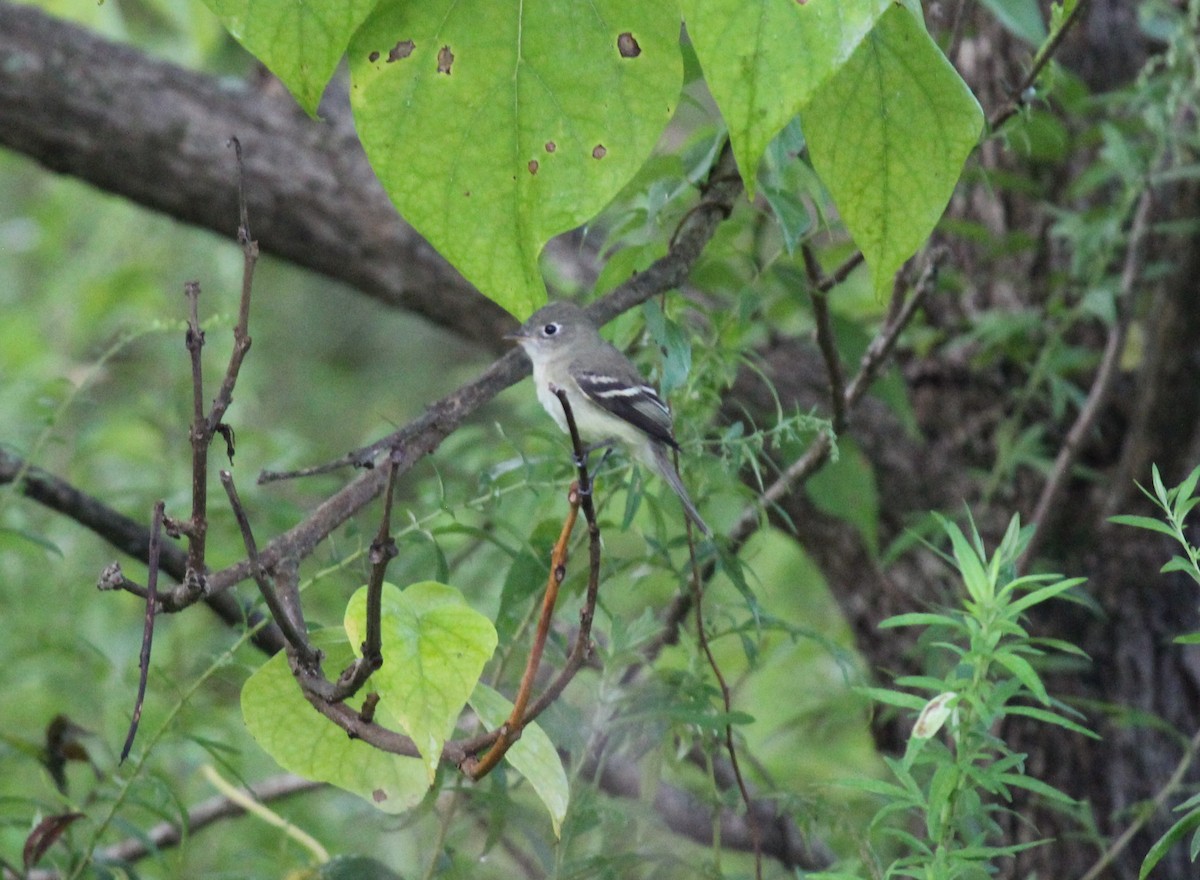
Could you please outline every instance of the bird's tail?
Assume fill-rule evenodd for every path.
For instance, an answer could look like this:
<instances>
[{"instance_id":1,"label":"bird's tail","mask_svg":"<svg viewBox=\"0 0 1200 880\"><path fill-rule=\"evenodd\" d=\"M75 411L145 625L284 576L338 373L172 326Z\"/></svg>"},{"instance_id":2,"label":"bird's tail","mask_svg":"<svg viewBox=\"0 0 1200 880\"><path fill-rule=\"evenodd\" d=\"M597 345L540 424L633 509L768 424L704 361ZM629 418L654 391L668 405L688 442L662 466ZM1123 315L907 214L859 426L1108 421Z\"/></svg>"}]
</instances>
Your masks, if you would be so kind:
<instances>
[{"instance_id":1,"label":"bird's tail","mask_svg":"<svg viewBox=\"0 0 1200 880\"><path fill-rule=\"evenodd\" d=\"M650 463L655 471L663 478L679 498L687 515L705 536L711 536L712 532L701 516L691 499L670 457L666 446L660 443L652 443L653 459Z\"/></svg>"}]
</instances>

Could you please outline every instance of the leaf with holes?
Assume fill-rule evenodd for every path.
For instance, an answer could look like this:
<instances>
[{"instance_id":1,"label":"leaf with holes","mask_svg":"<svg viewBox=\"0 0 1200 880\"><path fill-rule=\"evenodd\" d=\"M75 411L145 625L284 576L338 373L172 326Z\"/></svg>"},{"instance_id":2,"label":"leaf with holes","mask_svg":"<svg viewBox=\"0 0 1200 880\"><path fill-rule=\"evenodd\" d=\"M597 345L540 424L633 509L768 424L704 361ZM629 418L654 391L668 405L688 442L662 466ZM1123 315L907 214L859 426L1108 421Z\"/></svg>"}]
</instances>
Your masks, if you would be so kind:
<instances>
[{"instance_id":1,"label":"leaf with holes","mask_svg":"<svg viewBox=\"0 0 1200 880\"><path fill-rule=\"evenodd\" d=\"M377 4L377 0L334 0L300 3L295 0L205 0L206 5L215 13L232 36L275 74L310 115L314 115L325 88L354 33Z\"/></svg>"},{"instance_id":2,"label":"leaf with holes","mask_svg":"<svg viewBox=\"0 0 1200 880\"><path fill-rule=\"evenodd\" d=\"M423 0L419 2L381 4L356 35L349 48L353 106L358 132L375 172L405 219L486 295L522 319L547 299L537 261L548 239L583 223L601 210L644 163L673 112L682 82L678 10L671 4L623 0L597 0L584 4L529 0L517 4L478 0Z\"/></svg>"}]
</instances>

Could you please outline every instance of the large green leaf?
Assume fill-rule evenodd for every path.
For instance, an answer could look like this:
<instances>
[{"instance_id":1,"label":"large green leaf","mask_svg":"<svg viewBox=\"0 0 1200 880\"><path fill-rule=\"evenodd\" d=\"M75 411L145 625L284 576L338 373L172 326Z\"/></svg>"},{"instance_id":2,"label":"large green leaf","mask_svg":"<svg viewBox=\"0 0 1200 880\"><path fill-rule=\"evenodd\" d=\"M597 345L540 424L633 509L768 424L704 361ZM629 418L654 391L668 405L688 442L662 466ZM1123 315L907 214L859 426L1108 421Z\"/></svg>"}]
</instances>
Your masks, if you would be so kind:
<instances>
[{"instance_id":1,"label":"large green leaf","mask_svg":"<svg viewBox=\"0 0 1200 880\"><path fill-rule=\"evenodd\" d=\"M498 641L492 622L469 606L459 591L447 585L430 581L413 584L403 590L385 583L382 596L381 636L384 665L371 677L371 688L381 695L377 711L385 718L395 721L414 741L424 761L430 784L434 777L443 746ZM345 614L345 628L351 643L359 651L365 632L366 588L362 587L352 596Z\"/></svg>"},{"instance_id":2,"label":"large green leaf","mask_svg":"<svg viewBox=\"0 0 1200 880\"><path fill-rule=\"evenodd\" d=\"M295 98L313 116L325 88L351 37L376 4L377 0L235 0L204 0L234 38L268 67L287 87Z\"/></svg>"},{"instance_id":3,"label":"large green leaf","mask_svg":"<svg viewBox=\"0 0 1200 880\"><path fill-rule=\"evenodd\" d=\"M672 114L682 82L678 8L673 4L623 0L594 0L585 4L530 0L518 3L489 0L385 0L357 33L349 48L353 107L360 137L376 173L404 218L488 296L522 319L546 300L537 258L546 240L587 220L603 208L645 161Z\"/></svg>"},{"instance_id":4,"label":"large green leaf","mask_svg":"<svg viewBox=\"0 0 1200 880\"><path fill-rule=\"evenodd\" d=\"M566 774L554 744L535 722L524 727L520 738L505 755L505 759L527 779L549 812L555 834L559 835L569 800L569 786ZM471 706L489 728L497 728L506 721L513 709L513 704L500 694L483 683L479 683L470 699Z\"/></svg>"},{"instance_id":5,"label":"large green leaf","mask_svg":"<svg viewBox=\"0 0 1200 880\"><path fill-rule=\"evenodd\" d=\"M383 752L362 741L349 738L344 731L317 712L302 695L290 671L286 655L281 651L270 659L246 681L241 694L242 713L248 730L261 747L284 769L309 779L324 781L357 795L381 810L391 813L399 813L419 803L431 785L421 761ZM325 652L325 664L332 669L341 669L349 664L353 655L344 633L337 628L311 633L312 642ZM349 702L357 709L362 699Z\"/></svg>"},{"instance_id":6,"label":"large green leaf","mask_svg":"<svg viewBox=\"0 0 1200 880\"><path fill-rule=\"evenodd\" d=\"M891 6L846 64L817 90L802 117L813 163L830 192L846 225L867 260L876 293L887 292L896 269L926 241L943 212L967 158L982 131L983 114L976 99L918 21L904 7Z\"/></svg>"},{"instance_id":7,"label":"large green leaf","mask_svg":"<svg viewBox=\"0 0 1200 880\"><path fill-rule=\"evenodd\" d=\"M752 195L759 162L769 143L808 102L817 88L841 67L887 7L891 0L811 0L803 4L792 0L683 0L682 6L687 28L710 90L727 123L741 175Z\"/></svg>"}]
</instances>

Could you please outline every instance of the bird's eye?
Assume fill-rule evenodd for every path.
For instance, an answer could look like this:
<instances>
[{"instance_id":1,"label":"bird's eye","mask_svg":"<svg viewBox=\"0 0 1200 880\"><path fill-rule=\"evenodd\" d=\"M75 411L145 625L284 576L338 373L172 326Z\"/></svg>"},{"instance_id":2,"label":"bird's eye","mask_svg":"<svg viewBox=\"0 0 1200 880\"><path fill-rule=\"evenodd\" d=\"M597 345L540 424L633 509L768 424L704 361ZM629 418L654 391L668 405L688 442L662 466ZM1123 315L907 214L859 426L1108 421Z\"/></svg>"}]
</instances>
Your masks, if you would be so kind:
<instances>
[{"instance_id":1,"label":"bird's eye","mask_svg":"<svg viewBox=\"0 0 1200 880\"><path fill-rule=\"evenodd\" d=\"M543 336L551 337L557 334L561 328L559 324L555 323L547 323L542 329Z\"/></svg>"}]
</instances>

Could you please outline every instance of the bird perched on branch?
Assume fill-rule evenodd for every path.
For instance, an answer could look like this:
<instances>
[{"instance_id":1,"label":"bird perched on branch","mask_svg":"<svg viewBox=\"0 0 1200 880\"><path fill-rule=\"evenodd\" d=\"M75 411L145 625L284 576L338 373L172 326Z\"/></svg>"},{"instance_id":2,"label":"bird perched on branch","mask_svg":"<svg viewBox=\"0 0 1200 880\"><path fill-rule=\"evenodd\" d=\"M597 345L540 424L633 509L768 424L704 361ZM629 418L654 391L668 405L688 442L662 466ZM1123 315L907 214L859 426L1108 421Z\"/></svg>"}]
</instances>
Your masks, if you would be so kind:
<instances>
[{"instance_id":1,"label":"bird perched on branch","mask_svg":"<svg viewBox=\"0 0 1200 880\"><path fill-rule=\"evenodd\" d=\"M671 413L654 388L647 384L629 358L601 337L597 326L578 305L566 302L551 303L533 314L510 339L517 340L531 360L538 400L565 433L569 428L556 388L565 391L580 437L587 443L605 445L620 441L643 464L664 479L679 498L687 515L706 536L712 533L691 500L668 452L680 449L673 435Z\"/></svg>"}]
</instances>

